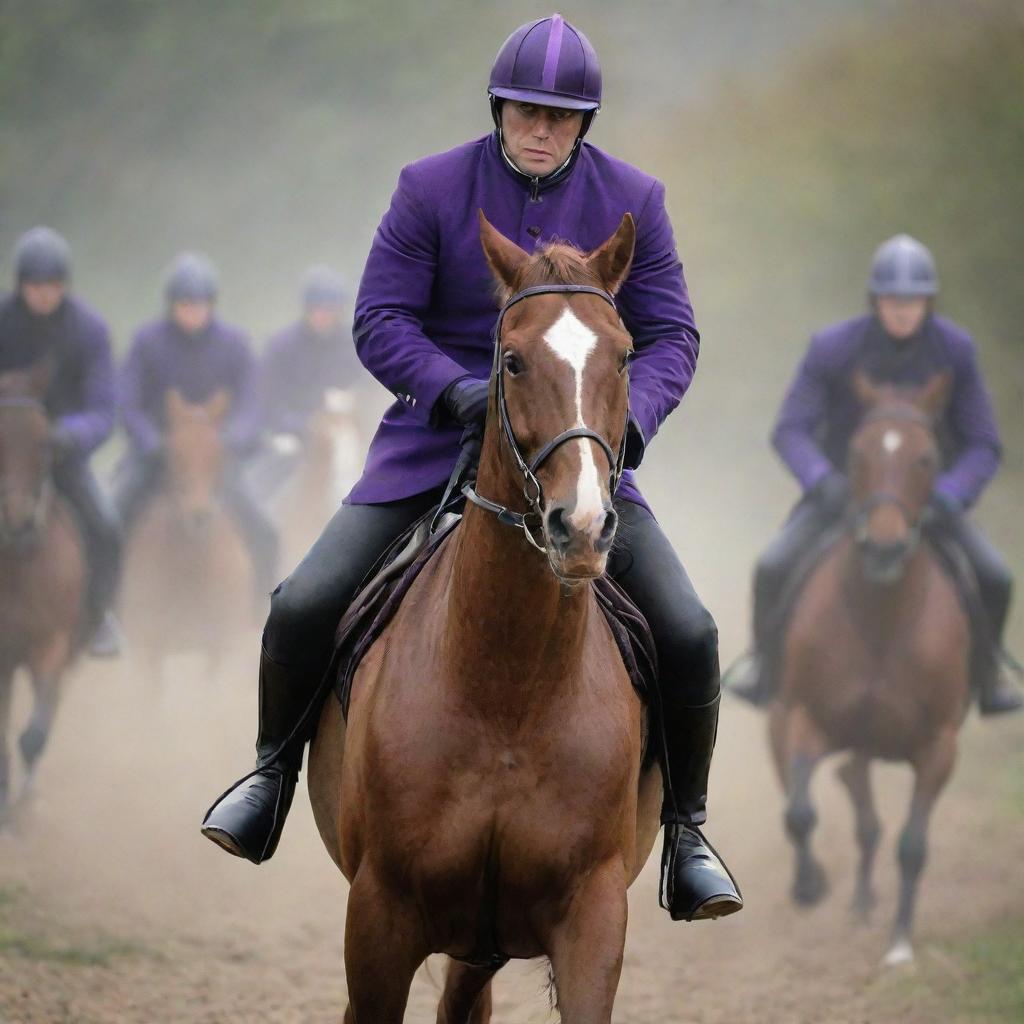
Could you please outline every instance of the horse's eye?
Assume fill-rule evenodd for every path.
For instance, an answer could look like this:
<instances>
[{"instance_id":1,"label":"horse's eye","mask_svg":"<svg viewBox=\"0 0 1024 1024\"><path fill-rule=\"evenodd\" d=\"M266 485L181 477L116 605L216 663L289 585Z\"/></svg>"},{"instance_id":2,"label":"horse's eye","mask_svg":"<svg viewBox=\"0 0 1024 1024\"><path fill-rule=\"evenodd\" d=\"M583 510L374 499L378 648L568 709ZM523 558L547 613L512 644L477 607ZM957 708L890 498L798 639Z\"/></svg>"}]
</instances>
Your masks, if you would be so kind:
<instances>
[{"instance_id":1,"label":"horse's eye","mask_svg":"<svg viewBox=\"0 0 1024 1024\"><path fill-rule=\"evenodd\" d=\"M505 370L510 376L515 377L524 371L523 363L517 354L508 350L504 355L503 361Z\"/></svg>"},{"instance_id":2,"label":"horse's eye","mask_svg":"<svg viewBox=\"0 0 1024 1024\"><path fill-rule=\"evenodd\" d=\"M630 349L623 357L620 364L619 371L620 375L625 373L628 369L630 364L632 361L635 353Z\"/></svg>"}]
</instances>

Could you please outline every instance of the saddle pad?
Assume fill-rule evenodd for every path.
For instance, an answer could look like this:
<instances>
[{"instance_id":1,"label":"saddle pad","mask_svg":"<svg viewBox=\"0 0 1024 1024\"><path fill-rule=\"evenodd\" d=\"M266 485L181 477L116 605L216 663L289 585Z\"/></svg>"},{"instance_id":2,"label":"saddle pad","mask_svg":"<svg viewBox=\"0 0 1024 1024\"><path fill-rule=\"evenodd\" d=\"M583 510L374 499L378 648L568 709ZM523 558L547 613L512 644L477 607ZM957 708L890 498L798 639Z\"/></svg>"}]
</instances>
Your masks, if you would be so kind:
<instances>
[{"instance_id":1,"label":"saddle pad","mask_svg":"<svg viewBox=\"0 0 1024 1024\"><path fill-rule=\"evenodd\" d=\"M383 562L383 566L361 591L340 623L335 636L335 649L331 671L335 693L347 718L352 685L356 671L363 658L391 620L415 579L443 542L457 527L462 517L448 512L441 518L435 533L430 533L433 511L419 521L393 545ZM598 605L607 620L631 682L641 699L646 702L657 680L657 657L651 632L646 619L620 587L606 576L592 581Z\"/></svg>"}]
</instances>

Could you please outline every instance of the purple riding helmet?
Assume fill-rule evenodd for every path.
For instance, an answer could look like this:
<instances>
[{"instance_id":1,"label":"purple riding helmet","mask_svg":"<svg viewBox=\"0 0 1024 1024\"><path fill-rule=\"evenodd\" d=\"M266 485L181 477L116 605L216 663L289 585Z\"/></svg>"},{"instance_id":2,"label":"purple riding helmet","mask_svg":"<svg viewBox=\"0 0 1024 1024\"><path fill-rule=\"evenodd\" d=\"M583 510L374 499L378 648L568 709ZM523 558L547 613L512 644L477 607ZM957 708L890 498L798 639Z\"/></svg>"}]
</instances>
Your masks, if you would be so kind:
<instances>
[{"instance_id":1,"label":"purple riding helmet","mask_svg":"<svg viewBox=\"0 0 1024 1024\"><path fill-rule=\"evenodd\" d=\"M601 105L602 77L596 52L586 36L558 14L526 23L512 33L499 50L492 68L488 90L496 126L500 129L500 101L505 99L585 112L579 138L585 135Z\"/></svg>"}]
</instances>

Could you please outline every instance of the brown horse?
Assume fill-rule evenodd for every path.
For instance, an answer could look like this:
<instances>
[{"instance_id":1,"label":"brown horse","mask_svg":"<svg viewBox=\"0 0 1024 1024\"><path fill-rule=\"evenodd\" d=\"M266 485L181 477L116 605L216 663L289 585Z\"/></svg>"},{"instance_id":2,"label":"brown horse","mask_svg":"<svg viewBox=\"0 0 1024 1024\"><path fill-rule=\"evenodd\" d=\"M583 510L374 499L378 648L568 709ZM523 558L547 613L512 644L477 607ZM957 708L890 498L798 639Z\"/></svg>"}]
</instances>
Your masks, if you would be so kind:
<instances>
[{"instance_id":1,"label":"brown horse","mask_svg":"<svg viewBox=\"0 0 1024 1024\"><path fill-rule=\"evenodd\" d=\"M40 756L50 733L58 704L61 680L80 647L86 570L82 540L70 509L54 492L51 474L50 425L42 402L49 380L49 366L42 363L37 369L0 376L0 575L4 581L0 596L0 822L8 815L10 782L7 740L15 671L24 666L30 675L35 700L31 718L18 740L26 771L20 798L29 796Z\"/></svg>"},{"instance_id":2,"label":"brown horse","mask_svg":"<svg viewBox=\"0 0 1024 1024\"><path fill-rule=\"evenodd\" d=\"M191 405L174 389L166 397L165 467L158 490L140 517L128 544L124 607L128 636L159 672L163 657L183 651L202 651L215 667L228 644L253 623L251 560L237 528L218 497L225 462L220 426L231 405L227 392L219 391L204 403Z\"/></svg>"},{"instance_id":3,"label":"brown horse","mask_svg":"<svg viewBox=\"0 0 1024 1024\"><path fill-rule=\"evenodd\" d=\"M324 393L321 405L310 417L302 455L294 476L275 503L279 510L285 564L298 564L358 477L363 453L353 391L329 387Z\"/></svg>"},{"instance_id":4,"label":"brown horse","mask_svg":"<svg viewBox=\"0 0 1024 1024\"><path fill-rule=\"evenodd\" d=\"M868 410L851 446L849 472L854 507L853 530L837 543L812 573L795 607L782 650L779 696L770 710L770 733L776 764L787 795L786 828L797 852L793 898L804 904L816 903L825 892L825 874L809 849L816 817L808 788L818 760L835 751L851 751L839 774L854 803L860 860L853 908L865 917L874 904L871 873L881 830L870 787L869 761L876 758L909 762L916 774L910 812L899 841L901 888L891 947L885 961L889 965L912 961L911 930L918 886L925 859L928 824L936 800L953 770L958 733L969 704L969 627L954 586L920 532L939 459L932 424L949 397L949 376L941 373L915 394L874 386L863 374L854 379L858 396Z\"/></svg>"},{"instance_id":5,"label":"brown horse","mask_svg":"<svg viewBox=\"0 0 1024 1024\"><path fill-rule=\"evenodd\" d=\"M351 883L344 940L350 1024L399 1024L414 972L429 953L451 957L437 1019L444 1024L485 1024L490 1018L492 976L508 958L550 957L564 1024L609 1022L622 962L627 910L626 889L643 867L659 828L661 773L642 763L644 713L588 581L603 573L616 526L609 494L625 429L630 341L609 299L629 272L636 230L628 214L611 239L589 254L555 244L530 257L481 218L482 245L506 302L499 323L491 398L476 490L459 527L421 572L394 618L357 671L346 730L336 700L328 701L311 755L309 786L316 819L328 851ZM492 512L498 506L525 514L513 529Z\"/></svg>"}]
</instances>

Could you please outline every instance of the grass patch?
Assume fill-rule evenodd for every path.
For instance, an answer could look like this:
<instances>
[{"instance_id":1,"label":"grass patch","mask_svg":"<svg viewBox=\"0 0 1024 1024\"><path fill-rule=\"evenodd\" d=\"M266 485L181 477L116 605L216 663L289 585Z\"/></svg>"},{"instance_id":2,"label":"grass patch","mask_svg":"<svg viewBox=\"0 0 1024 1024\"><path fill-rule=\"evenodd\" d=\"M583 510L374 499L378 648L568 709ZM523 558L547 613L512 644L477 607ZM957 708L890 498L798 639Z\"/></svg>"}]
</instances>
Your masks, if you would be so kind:
<instances>
[{"instance_id":1,"label":"grass patch","mask_svg":"<svg viewBox=\"0 0 1024 1024\"><path fill-rule=\"evenodd\" d=\"M1021 1022L1024 1018L1024 919L958 942L952 950L962 958L966 976L957 987L955 1002L962 1021Z\"/></svg>"},{"instance_id":2,"label":"grass patch","mask_svg":"<svg viewBox=\"0 0 1024 1024\"><path fill-rule=\"evenodd\" d=\"M100 940L94 943L70 944L57 944L44 937L32 935L23 935L7 930L0 930L0 955L19 956L28 959L78 966L94 966L107 967L117 958L142 952L140 947L131 943Z\"/></svg>"}]
</instances>

